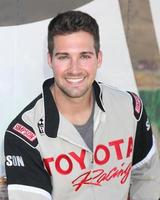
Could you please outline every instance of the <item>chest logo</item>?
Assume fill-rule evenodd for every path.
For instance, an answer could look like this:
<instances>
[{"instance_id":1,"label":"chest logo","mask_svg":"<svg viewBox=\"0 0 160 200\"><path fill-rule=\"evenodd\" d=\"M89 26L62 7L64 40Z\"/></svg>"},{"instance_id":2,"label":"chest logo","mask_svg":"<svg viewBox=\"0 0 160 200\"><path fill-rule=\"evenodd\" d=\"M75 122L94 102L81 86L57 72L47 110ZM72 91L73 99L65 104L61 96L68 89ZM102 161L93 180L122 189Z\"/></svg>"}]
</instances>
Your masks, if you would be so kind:
<instances>
[{"instance_id":1,"label":"chest logo","mask_svg":"<svg viewBox=\"0 0 160 200\"><path fill-rule=\"evenodd\" d=\"M83 186L88 185L93 185L100 186L104 183L115 179L119 179L120 184L124 184L127 180L130 174L132 163L131 164L133 149L133 138L129 136L128 141L124 141L123 139L119 139L108 142L108 145L102 144L98 144L94 152L93 156L93 160L90 161L96 166L93 170L89 169L86 163L88 163L88 158L86 150L82 149L79 153L73 151L65 154L60 154L54 157L49 157L43 159L45 166L51 177L56 169L57 174L65 175L69 175L74 169L78 169L83 172L79 174L80 175L71 182L76 192Z\"/></svg>"}]
</instances>

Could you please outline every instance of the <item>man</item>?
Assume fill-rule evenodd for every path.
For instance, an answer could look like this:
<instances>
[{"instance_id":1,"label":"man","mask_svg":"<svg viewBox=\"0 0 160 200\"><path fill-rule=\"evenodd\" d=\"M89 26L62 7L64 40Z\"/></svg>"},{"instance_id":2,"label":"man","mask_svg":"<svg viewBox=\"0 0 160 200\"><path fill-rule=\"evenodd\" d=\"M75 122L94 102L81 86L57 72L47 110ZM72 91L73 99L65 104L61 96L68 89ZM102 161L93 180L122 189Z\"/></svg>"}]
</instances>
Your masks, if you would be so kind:
<instances>
[{"instance_id":1,"label":"man","mask_svg":"<svg viewBox=\"0 0 160 200\"><path fill-rule=\"evenodd\" d=\"M133 93L120 91L104 85L95 81L96 73L102 62L102 54L99 43L99 31L97 23L92 17L85 13L78 11L70 11L57 15L50 23L48 29L48 62L54 73L54 78L45 81L43 85L43 92L22 111L12 122L7 129L5 137L6 171L8 186L9 199L16 200L26 200L30 199L35 200L65 200L84 200L88 199L93 200L125 200L129 199L136 200L157 200L159 196L159 177L160 171L157 151L154 138L152 134L151 127L146 115L141 99Z\"/></svg>"}]
</instances>

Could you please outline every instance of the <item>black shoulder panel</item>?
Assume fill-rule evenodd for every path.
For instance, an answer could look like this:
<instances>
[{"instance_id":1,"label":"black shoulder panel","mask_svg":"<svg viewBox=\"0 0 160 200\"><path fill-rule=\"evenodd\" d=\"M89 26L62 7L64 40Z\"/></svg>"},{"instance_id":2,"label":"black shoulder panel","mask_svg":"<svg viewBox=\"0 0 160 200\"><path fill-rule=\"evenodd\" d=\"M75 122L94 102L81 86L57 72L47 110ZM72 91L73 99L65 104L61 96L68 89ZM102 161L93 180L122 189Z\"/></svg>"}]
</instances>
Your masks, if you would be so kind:
<instances>
[{"instance_id":1,"label":"black shoulder panel","mask_svg":"<svg viewBox=\"0 0 160 200\"><path fill-rule=\"evenodd\" d=\"M5 143L4 148L6 160L5 165L6 169L7 183L8 185L13 184L17 184L34 187L41 188L47 191L51 194L52 188L52 187L49 174L47 172L44 167L42 159L39 151L35 148L33 148L21 140L14 136L14 135L10 134L5 136Z\"/></svg>"},{"instance_id":2,"label":"black shoulder panel","mask_svg":"<svg viewBox=\"0 0 160 200\"><path fill-rule=\"evenodd\" d=\"M142 116L141 117L137 124L137 128L136 132L134 148L133 161L133 165L138 163L145 159L153 146L153 137L151 125L147 116L146 111L145 113L145 108L143 108Z\"/></svg>"}]
</instances>

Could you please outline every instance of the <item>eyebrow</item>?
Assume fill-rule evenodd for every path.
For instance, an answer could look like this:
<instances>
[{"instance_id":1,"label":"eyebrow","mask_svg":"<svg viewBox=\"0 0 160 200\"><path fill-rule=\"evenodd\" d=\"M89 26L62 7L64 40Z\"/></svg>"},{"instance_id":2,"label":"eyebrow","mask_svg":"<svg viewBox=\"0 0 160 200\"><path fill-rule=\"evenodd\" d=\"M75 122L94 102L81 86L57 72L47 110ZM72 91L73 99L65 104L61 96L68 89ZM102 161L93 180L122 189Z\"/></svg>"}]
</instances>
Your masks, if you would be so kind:
<instances>
[{"instance_id":1,"label":"eyebrow","mask_svg":"<svg viewBox=\"0 0 160 200\"><path fill-rule=\"evenodd\" d=\"M89 54L93 55L95 54L91 51L85 51L80 53L81 54Z\"/></svg>"},{"instance_id":2,"label":"eyebrow","mask_svg":"<svg viewBox=\"0 0 160 200\"><path fill-rule=\"evenodd\" d=\"M65 52L58 52L54 55L56 56L63 55L69 55L69 53ZM88 54L93 55L95 54L91 51L84 51L79 53L82 55L83 54Z\"/></svg>"},{"instance_id":3,"label":"eyebrow","mask_svg":"<svg viewBox=\"0 0 160 200\"><path fill-rule=\"evenodd\" d=\"M69 55L69 53L63 52L59 52L55 54L55 56L64 55Z\"/></svg>"}]
</instances>

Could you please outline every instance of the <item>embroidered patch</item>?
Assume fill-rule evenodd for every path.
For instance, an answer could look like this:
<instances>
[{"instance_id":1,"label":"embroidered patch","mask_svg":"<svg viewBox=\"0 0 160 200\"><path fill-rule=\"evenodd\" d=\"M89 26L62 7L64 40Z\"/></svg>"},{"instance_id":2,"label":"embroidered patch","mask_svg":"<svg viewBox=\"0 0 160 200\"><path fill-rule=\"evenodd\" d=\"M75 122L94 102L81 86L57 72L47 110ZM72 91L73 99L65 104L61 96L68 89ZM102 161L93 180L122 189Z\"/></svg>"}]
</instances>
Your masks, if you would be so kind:
<instances>
[{"instance_id":1,"label":"embroidered patch","mask_svg":"<svg viewBox=\"0 0 160 200\"><path fill-rule=\"evenodd\" d=\"M132 94L135 100L135 111L138 113L142 112L141 111L141 106L142 108L141 103L141 101L139 97L133 93Z\"/></svg>"},{"instance_id":2,"label":"embroidered patch","mask_svg":"<svg viewBox=\"0 0 160 200\"><path fill-rule=\"evenodd\" d=\"M134 113L135 118L138 120L140 119L143 107L143 104L141 98L134 93L128 91L129 94L131 95L133 103Z\"/></svg>"},{"instance_id":3,"label":"embroidered patch","mask_svg":"<svg viewBox=\"0 0 160 200\"><path fill-rule=\"evenodd\" d=\"M22 125L18 123L13 127L13 129L22 135L30 141L34 141L36 139L36 135L28 129Z\"/></svg>"},{"instance_id":4,"label":"embroidered patch","mask_svg":"<svg viewBox=\"0 0 160 200\"><path fill-rule=\"evenodd\" d=\"M44 120L41 118L38 123L38 125L37 123L39 131L42 135L44 132Z\"/></svg>"}]
</instances>

